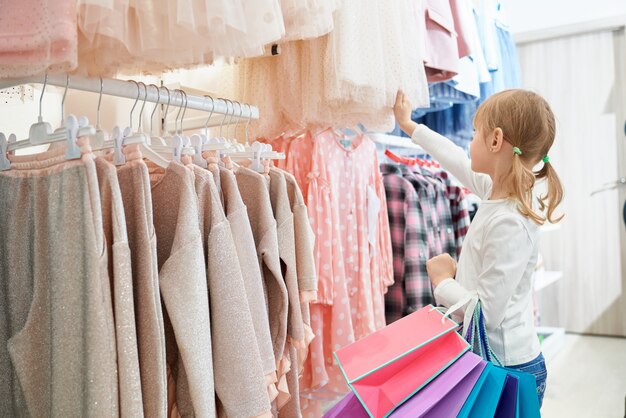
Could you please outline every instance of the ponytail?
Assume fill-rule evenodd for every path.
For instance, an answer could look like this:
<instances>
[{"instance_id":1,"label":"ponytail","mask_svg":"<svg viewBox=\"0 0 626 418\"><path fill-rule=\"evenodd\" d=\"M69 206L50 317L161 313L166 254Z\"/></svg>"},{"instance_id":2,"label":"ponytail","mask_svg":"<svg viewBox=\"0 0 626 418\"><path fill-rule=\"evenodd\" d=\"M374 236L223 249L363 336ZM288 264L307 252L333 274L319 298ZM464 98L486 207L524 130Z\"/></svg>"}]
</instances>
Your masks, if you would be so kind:
<instances>
[{"instance_id":1,"label":"ponytail","mask_svg":"<svg viewBox=\"0 0 626 418\"><path fill-rule=\"evenodd\" d=\"M525 167L519 154L514 153L510 176L513 187L513 194L520 204L518 209L521 214L531 219L538 224L542 224L545 222L545 218L534 211L532 205L532 193L535 182L536 176L532 171Z\"/></svg>"},{"instance_id":2,"label":"ponytail","mask_svg":"<svg viewBox=\"0 0 626 418\"><path fill-rule=\"evenodd\" d=\"M536 179L546 179L547 185L547 194L538 197L541 212L547 210L547 215L546 219L551 223L556 223L563 219L564 215L560 215L558 218L554 218L554 213L556 209L563 200L563 188L558 175L549 161L545 161L541 170L535 173Z\"/></svg>"}]
</instances>

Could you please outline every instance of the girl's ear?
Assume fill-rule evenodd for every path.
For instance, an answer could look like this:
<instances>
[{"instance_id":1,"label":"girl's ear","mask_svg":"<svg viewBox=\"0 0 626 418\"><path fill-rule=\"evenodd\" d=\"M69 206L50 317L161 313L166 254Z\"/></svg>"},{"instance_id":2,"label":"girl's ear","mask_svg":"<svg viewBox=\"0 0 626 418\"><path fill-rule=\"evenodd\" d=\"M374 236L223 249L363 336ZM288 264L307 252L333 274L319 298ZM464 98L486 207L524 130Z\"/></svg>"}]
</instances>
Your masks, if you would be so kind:
<instances>
[{"instance_id":1,"label":"girl's ear","mask_svg":"<svg viewBox=\"0 0 626 418\"><path fill-rule=\"evenodd\" d=\"M504 141L504 138L502 129L498 127L493 131L489 146L490 151L495 153L500 151Z\"/></svg>"}]
</instances>

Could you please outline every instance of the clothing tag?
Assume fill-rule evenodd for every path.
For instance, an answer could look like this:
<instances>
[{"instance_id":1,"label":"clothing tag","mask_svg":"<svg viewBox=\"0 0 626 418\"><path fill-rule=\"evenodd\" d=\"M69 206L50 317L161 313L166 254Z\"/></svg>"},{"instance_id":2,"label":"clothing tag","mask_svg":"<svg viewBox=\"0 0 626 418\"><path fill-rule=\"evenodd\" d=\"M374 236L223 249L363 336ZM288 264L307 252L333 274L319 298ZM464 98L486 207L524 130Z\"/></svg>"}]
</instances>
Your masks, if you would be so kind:
<instances>
[{"instance_id":1,"label":"clothing tag","mask_svg":"<svg viewBox=\"0 0 626 418\"><path fill-rule=\"evenodd\" d=\"M340 139L340 142L343 147L347 149L350 149L352 144L352 141L348 139Z\"/></svg>"},{"instance_id":2,"label":"clothing tag","mask_svg":"<svg viewBox=\"0 0 626 418\"><path fill-rule=\"evenodd\" d=\"M381 202L372 186L368 186L367 191L368 234L368 241L370 245L370 255L372 256L376 255L377 231L378 221L378 217L381 207Z\"/></svg>"}]
</instances>

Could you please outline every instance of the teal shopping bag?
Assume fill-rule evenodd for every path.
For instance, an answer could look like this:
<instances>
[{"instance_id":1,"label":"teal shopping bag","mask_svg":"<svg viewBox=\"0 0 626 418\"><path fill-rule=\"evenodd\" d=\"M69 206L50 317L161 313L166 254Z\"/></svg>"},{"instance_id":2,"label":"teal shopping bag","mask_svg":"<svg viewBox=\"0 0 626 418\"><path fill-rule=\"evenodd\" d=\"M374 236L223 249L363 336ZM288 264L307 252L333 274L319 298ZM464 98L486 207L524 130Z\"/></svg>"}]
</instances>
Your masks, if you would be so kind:
<instances>
[{"instance_id":1,"label":"teal shopping bag","mask_svg":"<svg viewBox=\"0 0 626 418\"><path fill-rule=\"evenodd\" d=\"M536 379L534 375L531 374L509 369L505 369L507 373L511 374L518 378L519 382L518 393L519 415L520 418L541 418L538 398L537 393Z\"/></svg>"},{"instance_id":2,"label":"teal shopping bag","mask_svg":"<svg viewBox=\"0 0 626 418\"><path fill-rule=\"evenodd\" d=\"M480 378L471 393L457 417L458 418L477 418L494 417L501 398L508 372L505 370L488 363Z\"/></svg>"}]
</instances>

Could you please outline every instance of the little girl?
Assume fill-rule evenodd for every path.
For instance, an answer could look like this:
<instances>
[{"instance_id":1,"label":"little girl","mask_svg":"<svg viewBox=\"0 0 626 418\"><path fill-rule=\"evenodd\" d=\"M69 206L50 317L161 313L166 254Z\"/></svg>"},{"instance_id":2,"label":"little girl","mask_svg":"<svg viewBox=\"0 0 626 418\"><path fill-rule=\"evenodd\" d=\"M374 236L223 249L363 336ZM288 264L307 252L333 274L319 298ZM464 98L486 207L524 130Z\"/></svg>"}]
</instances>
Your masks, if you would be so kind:
<instances>
[{"instance_id":1,"label":"little girl","mask_svg":"<svg viewBox=\"0 0 626 418\"><path fill-rule=\"evenodd\" d=\"M554 219L554 211L562 200L563 190L557 175L549 161L548 152L555 139L555 118L547 102L540 95L524 90L507 90L492 96L479 107L474 118L475 134L470 146L471 162L463 150L441 135L411 120L411 105L402 92L398 92L394 109L398 124L406 133L464 185L483 200L470 226L458 264L447 253L428 260L427 268L437 302L447 307L460 303L464 311L470 304L463 304L474 296L480 300L491 348L505 366L534 374L537 381L537 391L541 406L545 392L547 372L534 324L533 303L533 275L538 255L539 228L545 221L558 222L562 217ZM538 197L538 212L533 208L533 189L536 179L547 179L547 194ZM543 160L543 167L537 172L532 169Z\"/></svg>"}]
</instances>

